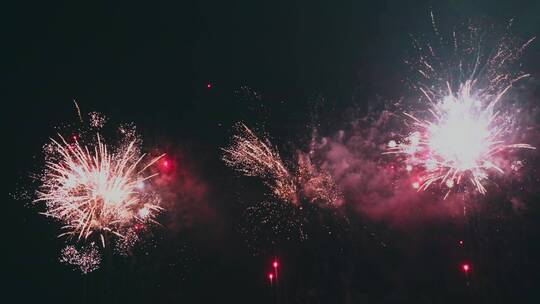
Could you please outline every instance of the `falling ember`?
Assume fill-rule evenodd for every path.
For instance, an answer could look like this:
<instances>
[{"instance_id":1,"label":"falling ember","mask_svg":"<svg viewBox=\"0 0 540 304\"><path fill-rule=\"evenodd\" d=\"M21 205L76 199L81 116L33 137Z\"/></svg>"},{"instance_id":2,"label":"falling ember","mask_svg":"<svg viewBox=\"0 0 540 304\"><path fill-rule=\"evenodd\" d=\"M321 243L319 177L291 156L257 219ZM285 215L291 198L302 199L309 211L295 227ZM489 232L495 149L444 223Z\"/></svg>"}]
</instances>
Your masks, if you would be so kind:
<instances>
[{"instance_id":1,"label":"falling ember","mask_svg":"<svg viewBox=\"0 0 540 304\"><path fill-rule=\"evenodd\" d=\"M407 172L417 171L416 177L418 181L413 183L413 188L424 191L434 184L442 185L446 193L445 198L459 185L470 183L481 195L487 192L485 185L491 173L505 173L501 166L510 149L536 149L527 143L513 143L510 138L516 131L512 124L514 120L511 114L500 109L499 103L515 82L529 76L509 69L508 65L517 59L518 55L533 39L518 48L512 48L510 43L505 40L501 41L493 55L488 57L479 54L480 47L470 41L465 45L455 37L454 52L459 55L456 64L459 68L459 72L445 70L448 66L439 62L443 61L436 57L431 45L425 48L431 50L431 55L420 55L416 68L422 78L415 86L430 105L426 115L422 116L405 113L412 125L408 135L398 141L392 139L388 143L388 152L404 156ZM443 78L450 79L464 79L463 82L447 81L439 83ZM470 36L480 35L477 29L472 28ZM467 51L461 51L457 46L463 44ZM472 59L470 66L465 63Z\"/></svg>"},{"instance_id":2,"label":"falling ember","mask_svg":"<svg viewBox=\"0 0 540 304\"><path fill-rule=\"evenodd\" d=\"M272 264L273 269L276 280L278 279L278 268L279 264L277 260L274 260Z\"/></svg>"},{"instance_id":3,"label":"falling ember","mask_svg":"<svg viewBox=\"0 0 540 304\"><path fill-rule=\"evenodd\" d=\"M470 265L466 263L464 264L462 264L461 267L462 271L466 273L468 273L471 269Z\"/></svg>"}]
</instances>

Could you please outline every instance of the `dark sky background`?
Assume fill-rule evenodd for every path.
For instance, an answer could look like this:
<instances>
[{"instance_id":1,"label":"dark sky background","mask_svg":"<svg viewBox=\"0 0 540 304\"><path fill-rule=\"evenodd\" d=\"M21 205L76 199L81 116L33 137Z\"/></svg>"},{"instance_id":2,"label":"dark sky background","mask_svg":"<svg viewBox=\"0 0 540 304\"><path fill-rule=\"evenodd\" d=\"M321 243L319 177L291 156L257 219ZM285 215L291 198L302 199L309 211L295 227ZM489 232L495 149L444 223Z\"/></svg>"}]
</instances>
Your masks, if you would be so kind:
<instances>
[{"instance_id":1,"label":"dark sky background","mask_svg":"<svg viewBox=\"0 0 540 304\"><path fill-rule=\"evenodd\" d=\"M477 1L455 0L451 1L162 1L65 1L25 1L2 5L3 99L5 192L14 193L28 185L28 175L41 167L40 148L54 133L54 127L76 119L72 100L76 98L84 112L97 111L109 116L112 123L135 122L147 145L167 152L177 161L180 181L170 214L163 217L164 227L155 231L155 241L139 249L133 257L116 257L102 265L102 269L85 276L58 262L58 253L64 241L56 238L58 226L41 215L25 201L5 196L4 260L3 286L14 303L272 303L275 299L282 303L504 303L510 302L537 303L540 299L540 239L540 209L536 195L530 198L531 206L519 215L473 219L474 224L462 227L447 220L410 230L394 229L356 214L349 214L349 228L343 228L339 221L330 221L335 237L314 227L307 242L276 240L276 244L246 240L243 201L263 198L265 189L252 179L241 178L222 164L219 149L228 143L234 123L241 120L251 125L264 126L284 155L309 141L308 127L315 113L330 134L347 125L348 110L353 107L364 114L381 100L394 100L403 94L406 70L402 60L411 47L409 34L431 31L429 13L432 8L443 27L472 18L482 17L499 25L515 17L514 33L524 38L540 35L540 1ZM536 41L524 55L525 70L537 80L540 76L540 48ZM270 289L266 275L275 254L283 264L279 290ZM469 279L458 269L461 262L472 260L474 269ZM473 245L467 250L458 249L457 241L468 235ZM258 92L263 99L245 98L247 92ZM326 101L314 112L322 97ZM249 244L260 246L256 251Z\"/></svg>"}]
</instances>

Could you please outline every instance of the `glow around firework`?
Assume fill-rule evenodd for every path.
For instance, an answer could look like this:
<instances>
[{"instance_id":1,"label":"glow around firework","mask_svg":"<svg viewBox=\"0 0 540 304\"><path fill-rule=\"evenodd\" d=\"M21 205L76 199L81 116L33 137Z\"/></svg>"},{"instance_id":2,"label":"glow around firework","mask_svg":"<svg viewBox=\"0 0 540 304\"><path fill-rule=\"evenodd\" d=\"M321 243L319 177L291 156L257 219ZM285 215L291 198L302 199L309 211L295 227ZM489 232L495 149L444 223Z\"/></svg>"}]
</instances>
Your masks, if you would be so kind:
<instances>
[{"instance_id":1,"label":"glow around firework","mask_svg":"<svg viewBox=\"0 0 540 304\"><path fill-rule=\"evenodd\" d=\"M508 36L496 41L497 47L491 56L480 54L480 40L481 34L478 29L470 26L465 39L459 39L457 34L453 33L453 54L457 59L444 64L437 54L441 53L429 44L423 48L416 42L418 49L427 49L430 53L420 55L414 67L422 79L415 86L430 105L425 118L408 113L404 113L412 122L409 134L400 140L391 140L388 144L390 153L405 155L405 169L416 176L413 187L423 191L435 183L447 188L445 197L457 186L469 181L479 193L486 194L485 183L491 173L504 173L500 165L510 149L535 149L531 145L524 143L514 143L509 140L517 130L513 125L514 119L512 113L501 110L499 103L515 82L529 75L513 71L511 65L518 57L521 52L532 40L516 48ZM455 70L444 70L448 66L460 67ZM452 82L451 79L465 79L462 81ZM442 79L450 79L440 84Z\"/></svg>"}]
</instances>

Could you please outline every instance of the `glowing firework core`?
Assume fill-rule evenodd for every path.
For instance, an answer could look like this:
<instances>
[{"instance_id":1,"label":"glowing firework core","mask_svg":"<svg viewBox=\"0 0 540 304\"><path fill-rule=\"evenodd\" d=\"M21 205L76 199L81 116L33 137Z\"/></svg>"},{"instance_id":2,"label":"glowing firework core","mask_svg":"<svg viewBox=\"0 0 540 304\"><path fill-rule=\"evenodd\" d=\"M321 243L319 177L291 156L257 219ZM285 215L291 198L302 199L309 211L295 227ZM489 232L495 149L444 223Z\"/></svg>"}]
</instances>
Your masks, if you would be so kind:
<instances>
[{"instance_id":1,"label":"glowing firework core","mask_svg":"<svg viewBox=\"0 0 540 304\"><path fill-rule=\"evenodd\" d=\"M401 143L389 142L389 147L391 151L408 155L407 171L412 171L412 166L420 166L427 173L417 182L413 183L413 187L422 190L426 189L433 183L438 181L450 188L459 183L466 174L481 194L487 192L481 181L487 178L488 171L495 170L502 173L502 169L495 164L494 156L505 149L516 148L535 148L527 144L506 144L501 135L505 126L496 126L494 121L498 113L493 110L498 98L485 105L471 94L472 83L468 81L460 89L455 96L449 88L448 95L430 109L433 120L421 120L410 114L405 114L413 119L418 130L413 132Z\"/></svg>"},{"instance_id":2,"label":"glowing firework core","mask_svg":"<svg viewBox=\"0 0 540 304\"><path fill-rule=\"evenodd\" d=\"M485 162L483 156L488 153L492 144L490 140L493 136L489 127L491 119L491 114L481 112L481 103L469 97L454 98L453 96L447 96L440 107L443 112L438 124L431 124L428 128L428 144L435 157L442 162L446 162L449 167L453 167L460 171L471 170L477 167L483 167Z\"/></svg>"}]
</instances>

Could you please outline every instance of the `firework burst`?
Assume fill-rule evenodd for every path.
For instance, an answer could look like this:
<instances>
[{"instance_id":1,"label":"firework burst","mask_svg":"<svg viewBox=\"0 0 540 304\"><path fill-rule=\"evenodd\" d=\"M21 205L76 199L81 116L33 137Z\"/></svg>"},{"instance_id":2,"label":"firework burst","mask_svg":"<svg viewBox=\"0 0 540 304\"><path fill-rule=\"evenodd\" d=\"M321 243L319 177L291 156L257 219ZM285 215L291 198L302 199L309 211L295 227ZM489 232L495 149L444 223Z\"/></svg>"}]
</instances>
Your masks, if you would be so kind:
<instances>
[{"instance_id":1,"label":"firework burst","mask_svg":"<svg viewBox=\"0 0 540 304\"><path fill-rule=\"evenodd\" d=\"M330 173L321 168L317 168L312 162L309 154L298 152L297 166L296 170L288 170L276 149L271 144L268 139L260 140L253 131L243 124L238 124L238 132L233 138L233 142L229 148L225 148L223 158L226 164L247 176L257 176L261 178L277 198L283 201L292 203L294 205L299 205L301 201L317 202L332 206L341 203L341 193Z\"/></svg>"},{"instance_id":2,"label":"firework burst","mask_svg":"<svg viewBox=\"0 0 540 304\"><path fill-rule=\"evenodd\" d=\"M163 155L145 162L145 154L141 153L139 147L140 141L134 136L134 132L122 132L125 136L118 146L107 145L98 133L88 145L81 144L78 136L73 136L73 141L69 142L61 136L57 139L53 139L45 147L46 163L44 171L41 175L41 184L36 193L35 203L44 203L46 216L53 218L63 224L61 235L77 242L86 241L91 244L97 239L104 249L115 238L121 242L134 231L148 223L155 222L154 218L161 210L159 196L150 190L150 180L158 174L147 173L150 169ZM77 259L83 273L93 270L99 262L93 248L90 255L75 251L75 247L70 245L64 251L62 261L75 265ZM96 261L91 267L87 266L89 260ZM91 117L96 117L96 113L91 113Z\"/></svg>"},{"instance_id":3,"label":"firework burst","mask_svg":"<svg viewBox=\"0 0 540 304\"><path fill-rule=\"evenodd\" d=\"M260 140L257 135L244 124L240 123L237 127L237 132L234 136L230 147L223 149L224 152L223 159L226 164L238 171L247 176L257 176L262 178L265 183L272 191L275 196L284 201L290 202L297 205L299 201L297 194L298 191L294 176L288 170L277 151L268 140Z\"/></svg>"},{"instance_id":4,"label":"firework burst","mask_svg":"<svg viewBox=\"0 0 540 304\"><path fill-rule=\"evenodd\" d=\"M417 175L417 180L413 182L413 187L423 191L436 183L447 188L445 199L453 189L467 181L480 193L485 194L487 190L485 184L491 174L496 172L503 173L501 165L511 149L535 149L531 145L524 143L514 143L511 139L518 130L514 123L513 113L506 111L499 105L502 98L507 94L514 83L530 75L512 69L523 49L534 40L532 39L521 45L507 36L495 40L494 52L483 54L484 41L489 40L484 33L470 24L461 37L457 32L453 32L451 43L445 44L445 40L438 35L438 31L433 20L434 29L440 43L436 46L413 41L420 54L416 61L409 62L421 79L413 85L430 106L424 114L404 113L411 123L408 134L399 140L392 140L388 143L389 153L403 155L407 172ZM443 51L448 47L453 50L447 55ZM442 60L440 56L448 56L450 60Z\"/></svg>"},{"instance_id":5,"label":"firework burst","mask_svg":"<svg viewBox=\"0 0 540 304\"><path fill-rule=\"evenodd\" d=\"M104 233L109 232L121 237L120 229L137 221L143 221L152 218L153 214L161 209L157 202L144 200L143 184L157 174L143 175L144 171L162 156L155 158L145 165L141 165L144 155L140 155L134 147L135 141L131 141L123 151L111 153L97 134L97 144L93 149L80 145L77 141L69 145L64 138L60 136L60 141L52 139L52 150L59 155L59 161L53 162L48 160L42 186L38 189L36 202L45 202L47 207L45 214L59 220L64 224L63 229L68 230L61 235L73 235L79 239L86 239L94 233L99 233L103 246L105 247Z\"/></svg>"}]
</instances>

